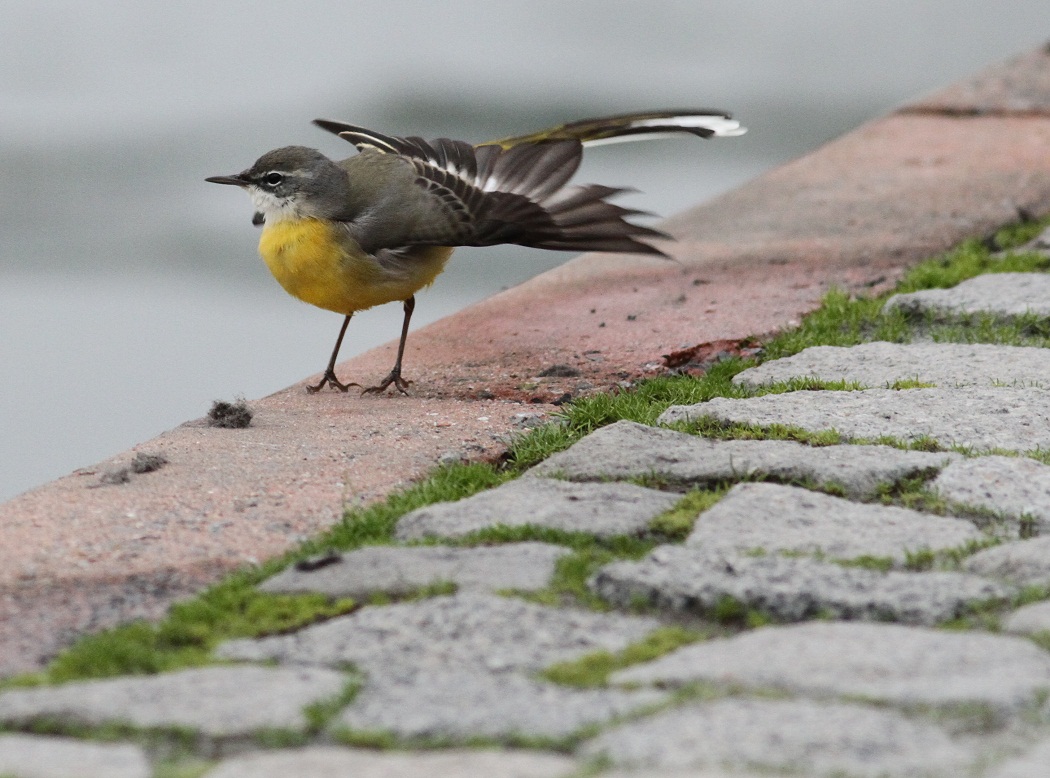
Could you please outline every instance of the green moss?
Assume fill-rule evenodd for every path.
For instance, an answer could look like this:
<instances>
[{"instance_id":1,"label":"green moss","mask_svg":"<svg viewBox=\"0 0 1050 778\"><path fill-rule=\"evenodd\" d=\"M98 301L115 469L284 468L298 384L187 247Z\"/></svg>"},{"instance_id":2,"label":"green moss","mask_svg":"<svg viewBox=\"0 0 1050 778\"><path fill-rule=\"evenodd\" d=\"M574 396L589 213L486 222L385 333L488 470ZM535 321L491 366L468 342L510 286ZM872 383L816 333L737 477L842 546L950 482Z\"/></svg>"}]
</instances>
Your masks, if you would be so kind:
<instances>
[{"instance_id":1,"label":"green moss","mask_svg":"<svg viewBox=\"0 0 1050 778\"><path fill-rule=\"evenodd\" d=\"M584 727L578 732L563 738L556 738L510 734L497 737L481 736L468 737L434 736L400 737L390 731L378 730L359 730L342 727L334 727L330 734L331 739L337 743L353 747L384 751L401 750L445 750L453 748L465 748L479 750L510 748L571 753L581 741L597 733L597 727Z\"/></svg>"},{"instance_id":2,"label":"green moss","mask_svg":"<svg viewBox=\"0 0 1050 778\"><path fill-rule=\"evenodd\" d=\"M399 744L395 735L388 731L354 730L337 727L331 732L331 737L336 742L348 746L382 751L396 749Z\"/></svg>"},{"instance_id":3,"label":"green moss","mask_svg":"<svg viewBox=\"0 0 1050 778\"><path fill-rule=\"evenodd\" d=\"M812 432L799 427L777 424L764 426L740 422L726 422L707 415L703 415L685 424L687 430L703 437L726 440L787 440L817 447L823 446L836 445L846 442L845 437L833 430L827 430Z\"/></svg>"},{"instance_id":4,"label":"green moss","mask_svg":"<svg viewBox=\"0 0 1050 778\"><path fill-rule=\"evenodd\" d=\"M1043 586L1030 586L1022 588L1011 597L1006 599L991 599L986 601L970 603L962 615L939 624L942 629L957 630L967 630L978 629L991 632L1000 632L1002 618L1007 613L1028 604L1050 598L1050 588ZM1050 649L1050 632L1047 636L1044 647ZM1041 638L1037 635L1032 638L1039 644Z\"/></svg>"},{"instance_id":5,"label":"green moss","mask_svg":"<svg viewBox=\"0 0 1050 778\"><path fill-rule=\"evenodd\" d=\"M1014 598L1012 602L1013 607L1019 607L1036 602L1040 602L1050 598L1050 587L1039 585L1030 585L1021 588Z\"/></svg>"},{"instance_id":6,"label":"green moss","mask_svg":"<svg viewBox=\"0 0 1050 778\"><path fill-rule=\"evenodd\" d=\"M436 597L454 595L458 590L458 585L451 581L438 581L427 585L394 595L382 592L373 592L368 599L368 604L372 606L386 605L397 602L413 602Z\"/></svg>"},{"instance_id":7,"label":"green moss","mask_svg":"<svg viewBox=\"0 0 1050 778\"><path fill-rule=\"evenodd\" d=\"M307 721L307 732L312 735L316 735L320 733L329 725L336 715L353 701L363 686L363 678L355 674L344 686L340 693L329 699L312 703L304 708L304 715Z\"/></svg>"},{"instance_id":8,"label":"green moss","mask_svg":"<svg viewBox=\"0 0 1050 778\"><path fill-rule=\"evenodd\" d=\"M899 379L888 385L887 388L895 390L903 390L927 388L935 388L937 384L921 381L917 379Z\"/></svg>"},{"instance_id":9,"label":"green moss","mask_svg":"<svg viewBox=\"0 0 1050 778\"><path fill-rule=\"evenodd\" d=\"M723 595L710 611L709 615L713 620L722 625L740 628L757 628L772 623L772 619L765 613L729 595Z\"/></svg>"},{"instance_id":10,"label":"green moss","mask_svg":"<svg viewBox=\"0 0 1050 778\"><path fill-rule=\"evenodd\" d=\"M1026 219L1014 224L1008 225L998 230L992 238L990 248L1005 251L1017 248L1039 236L1042 232L1050 226L1050 216L1039 219Z\"/></svg>"},{"instance_id":11,"label":"green moss","mask_svg":"<svg viewBox=\"0 0 1050 778\"><path fill-rule=\"evenodd\" d=\"M1027 635L1028 639L1044 650L1050 651L1050 631L1040 631Z\"/></svg>"},{"instance_id":12,"label":"green moss","mask_svg":"<svg viewBox=\"0 0 1050 778\"><path fill-rule=\"evenodd\" d=\"M933 550L929 549L923 549L906 552L902 567L906 570L920 572L932 570L959 570L964 560L975 553L995 546L1002 542L1000 538L989 535L979 540L971 540L957 547Z\"/></svg>"},{"instance_id":13,"label":"green moss","mask_svg":"<svg viewBox=\"0 0 1050 778\"><path fill-rule=\"evenodd\" d=\"M276 729L262 729L255 732L252 737L253 742L264 749L281 749L300 748L306 746L310 741L310 737L307 733L295 730L274 728Z\"/></svg>"},{"instance_id":14,"label":"green moss","mask_svg":"<svg viewBox=\"0 0 1050 778\"><path fill-rule=\"evenodd\" d=\"M195 758L191 758L183 760L159 762L154 768L152 778L201 778L214 768L216 763Z\"/></svg>"},{"instance_id":15,"label":"green moss","mask_svg":"<svg viewBox=\"0 0 1050 778\"><path fill-rule=\"evenodd\" d=\"M649 527L651 531L667 537L671 542L679 542L688 537L699 514L716 504L728 492L728 486L711 489L696 489L689 492L672 508L651 520Z\"/></svg>"},{"instance_id":16,"label":"green moss","mask_svg":"<svg viewBox=\"0 0 1050 778\"><path fill-rule=\"evenodd\" d=\"M1050 449L1044 449L1039 448L1027 451L1022 455L1045 464L1050 464ZM1016 456L1017 452L1011 452Z\"/></svg>"},{"instance_id":17,"label":"green moss","mask_svg":"<svg viewBox=\"0 0 1050 778\"><path fill-rule=\"evenodd\" d=\"M991 251L978 240L968 240L941 256L923 262L906 273L896 291L908 292L939 288L948 288L981 274L1003 272L1036 272L1050 269L1050 258L1034 253L1009 254L1000 258L993 257Z\"/></svg>"},{"instance_id":18,"label":"green moss","mask_svg":"<svg viewBox=\"0 0 1050 778\"><path fill-rule=\"evenodd\" d=\"M674 626L656 629L644 639L627 647L619 652L598 651L575 660L553 665L542 672L541 677L558 684L576 687L605 687L612 673L629 666L653 660L683 646L708 638L709 634Z\"/></svg>"},{"instance_id":19,"label":"green moss","mask_svg":"<svg viewBox=\"0 0 1050 778\"><path fill-rule=\"evenodd\" d=\"M655 545L655 541L642 541L625 538L618 542L613 539L610 545L609 541L599 542L592 538L590 543L578 544L574 552L559 559L556 564L554 574L548 586L537 591L511 593L528 601L549 606L569 606L582 607L598 611L609 611L611 606L588 589L587 582L601 567L615 561L625 559L637 559L650 551Z\"/></svg>"},{"instance_id":20,"label":"green moss","mask_svg":"<svg viewBox=\"0 0 1050 778\"><path fill-rule=\"evenodd\" d=\"M891 571L896 565L895 560L890 557L882 557L870 555L862 555L851 559L833 560L838 564L844 567L854 567L866 569L884 573Z\"/></svg>"},{"instance_id":21,"label":"green moss","mask_svg":"<svg viewBox=\"0 0 1050 778\"><path fill-rule=\"evenodd\" d=\"M151 674L210 663L210 651L221 640L289 632L315 622L350 612L357 607L353 600L345 599L332 602L322 595L268 595L255 590L251 576L232 576L195 599L172 606L167 618L158 623L136 622L83 638L56 658L48 669L47 680L54 683L87 678L98 678L131 674Z\"/></svg>"}]
</instances>

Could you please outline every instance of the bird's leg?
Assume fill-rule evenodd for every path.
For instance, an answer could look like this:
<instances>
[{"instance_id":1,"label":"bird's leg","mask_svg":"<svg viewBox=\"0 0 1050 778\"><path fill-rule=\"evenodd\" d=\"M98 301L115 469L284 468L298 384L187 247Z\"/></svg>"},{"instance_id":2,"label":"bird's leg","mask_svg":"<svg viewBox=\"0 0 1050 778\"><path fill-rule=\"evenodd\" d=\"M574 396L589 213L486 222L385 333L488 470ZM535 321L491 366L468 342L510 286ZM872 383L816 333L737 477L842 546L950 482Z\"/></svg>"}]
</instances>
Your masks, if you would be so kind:
<instances>
[{"instance_id":1,"label":"bird's leg","mask_svg":"<svg viewBox=\"0 0 1050 778\"><path fill-rule=\"evenodd\" d=\"M375 393L381 393L392 384L403 394L408 395L407 388L412 382L401 377L402 360L407 338L410 320L415 304L414 295L404 301L404 320L395 365L389 374L376 386L364 389L362 394Z\"/></svg>"},{"instance_id":2,"label":"bird's leg","mask_svg":"<svg viewBox=\"0 0 1050 778\"><path fill-rule=\"evenodd\" d=\"M353 315L348 313L345 318L340 331L328 364L321 381L315 385L308 385L306 388L309 393L316 393L327 384L340 391L346 392L350 386L361 386L353 382L345 384L341 383L337 378L335 374L335 365L347 327Z\"/></svg>"}]
</instances>

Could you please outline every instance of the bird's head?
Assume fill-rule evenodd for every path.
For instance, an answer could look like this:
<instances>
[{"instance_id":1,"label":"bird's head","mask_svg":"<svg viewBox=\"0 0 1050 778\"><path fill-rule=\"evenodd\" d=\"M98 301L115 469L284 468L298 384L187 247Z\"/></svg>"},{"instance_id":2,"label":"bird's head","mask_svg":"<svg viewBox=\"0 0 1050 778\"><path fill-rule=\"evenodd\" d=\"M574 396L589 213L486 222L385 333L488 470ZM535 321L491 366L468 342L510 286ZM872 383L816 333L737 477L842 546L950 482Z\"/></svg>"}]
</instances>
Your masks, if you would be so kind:
<instances>
[{"instance_id":1,"label":"bird's head","mask_svg":"<svg viewBox=\"0 0 1050 778\"><path fill-rule=\"evenodd\" d=\"M239 186L247 191L257 211L253 223L275 223L282 220L308 218L331 218L343 208L348 190L347 176L341 168L319 151L301 146L290 146L269 151L258 159L250 168L234 175L208 177L207 182Z\"/></svg>"}]
</instances>

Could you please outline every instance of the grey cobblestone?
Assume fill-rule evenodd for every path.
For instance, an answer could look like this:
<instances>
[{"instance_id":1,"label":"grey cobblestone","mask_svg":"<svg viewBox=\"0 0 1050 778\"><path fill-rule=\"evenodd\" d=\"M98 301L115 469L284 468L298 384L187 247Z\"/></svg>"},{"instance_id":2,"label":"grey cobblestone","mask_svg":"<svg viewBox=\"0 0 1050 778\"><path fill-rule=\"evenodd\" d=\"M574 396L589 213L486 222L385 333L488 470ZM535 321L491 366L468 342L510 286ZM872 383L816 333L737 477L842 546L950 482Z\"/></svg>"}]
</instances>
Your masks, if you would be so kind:
<instances>
[{"instance_id":1,"label":"grey cobblestone","mask_svg":"<svg viewBox=\"0 0 1050 778\"><path fill-rule=\"evenodd\" d=\"M898 309L913 315L927 315L939 318L952 318L977 314L990 314L1005 319L1026 315L1050 316L1050 275L1043 273L991 273L972 278L947 289L933 289L892 296L887 302L884 310Z\"/></svg>"},{"instance_id":2,"label":"grey cobblestone","mask_svg":"<svg viewBox=\"0 0 1050 778\"><path fill-rule=\"evenodd\" d=\"M856 382L868 388L889 388L897 381L916 380L944 387L1001 385L1050 386L1050 350L1037 347L1020 347L985 344L939 343L923 343L903 344L878 341L847 347L825 346L810 347L790 357L771 361L737 374L733 380L736 384L754 387L798 377L815 378L819 380Z\"/></svg>"},{"instance_id":3,"label":"grey cobblestone","mask_svg":"<svg viewBox=\"0 0 1050 778\"><path fill-rule=\"evenodd\" d=\"M126 744L87 742L68 738L13 734L0 734L0 775L16 778L150 778L152 769L143 751L138 746Z\"/></svg>"},{"instance_id":4,"label":"grey cobblestone","mask_svg":"<svg viewBox=\"0 0 1050 778\"><path fill-rule=\"evenodd\" d=\"M1020 634L1032 634L1042 632L1050 633L1050 601L1041 601L1023 606L1010 614L1004 619L1003 629L1008 632Z\"/></svg>"},{"instance_id":5,"label":"grey cobblestone","mask_svg":"<svg viewBox=\"0 0 1050 778\"><path fill-rule=\"evenodd\" d=\"M617 716L627 714L663 700L667 695L646 690L625 692L617 690L577 690L529 679L520 675L508 673L491 674L474 670L422 672L411 677L394 678L389 675L370 681L350 706L344 710L335 724L355 730L390 732L403 738L467 739L473 737L502 737L511 735L531 737L564 738L590 724L604 723Z\"/></svg>"},{"instance_id":6,"label":"grey cobblestone","mask_svg":"<svg viewBox=\"0 0 1050 778\"><path fill-rule=\"evenodd\" d=\"M661 546L640 562L617 562L604 567L591 579L590 588L604 599L621 607L631 607L640 601L670 610L709 615L728 598L768 614L778 621L797 621L808 618L857 619L931 625L963 614L972 603L1006 599L1009 590L980 577L948 572L912 573L893 572L884 573L801 558L787 558L771 555L758 557L674 546Z\"/></svg>"},{"instance_id":7,"label":"grey cobblestone","mask_svg":"<svg viewBox=\"0 0 1050 778\"><path fill-rule=\"evenodd\" d=\"M822 554L832 559L849 559L862 556L887 557L902 562L910 552L956 548L985 537L971 522L961 519L931 515L892 506L858 503L796 487L762 483L748 483L735 485L724 498L699 516L686 545L711 549L793 551Z\"/></svg>"},{"instance_id":8,"label":"grey cobblestone","mask_svg":"<svg viewBox=\"0 0 1050 778\"><path fill-rule=\"evenodd\" d=\"M476 594L461 594L408 603L363 608L355 613L312 626L291 635L226 643L216 654L222 658L341 666L349 662L376 676L398 673L466 668L494 672L513 670L537 671L552 663L569 660L597 650L617 651L638 640L660 625L655 619L541 606L516 599Z\"/></svg>"},{"instance_id":9,"label":"grey cobblestone","mask_svg":"<svg viewBox=\"0 0 1050 778\"><path fill-rule=\"evenodd\" d=\"M1023 457L984 456L955 462L941 472L930 486L948 500L993 511L1004 518L1018 520L1024 517L1035 524L1031 529L1042 531L1050 528L1050 467L1034 460Z\"/></svg>"},{"instance_id":10,"label":"grey cobblestone","mask_svg":"<svg viewBox=\"0 0 1050 778\"><path fill-rule=\"evenodd\" d=\"M435 504L412 511L399 520L396 533L399 540L412 540L430 537L457 537L495 526L520 526L529 525L604 536L626 535L644 532L653 518L673 506L678 501L678 496L629 484L575 484L554 480L529 478L516 480L499 487L456 502Z\"/></svg>"},{"instance_id":11,"label":"grey cobblestone","mask_svg":"<svg viewBox=\"0 0 1050 778\"><path fill-rule=\"evenodd\" d=\"M835 485L842 487L849 496L860 498L874 496L880 484L895 484L906 478L930 474L961 457L956 454L907 451L887 446L839 446L813 447L789 441L714 440L628 421L620 421L592 433L565 451L554 455L529 471L531 475L556 475L576 481L598 481L652 476L678 485L709 485L728 481L759 478L790 482L809 481L822 486Z\"/></svg>"},{"instance_id":12,"label":"grey cobblestone","mask_svg":"<svg viewBox=\"0 0 1050 778\"><path fill-rule=\"evenodd\" d=\"M741 767L784 769L805 775L896 776L928 775L932 773L960 775L975 758L969 747L953 742L945 732L932 724L910 720L895 712L854 705L800 701L731 699L683 707L614 728L582 746L581 755L606 757L616 764L638 768Z\"/></svg>"},{"instance_id":13,"label":"grey cobblestone","mask_svg":"<svg viewBox=\"0 0 1050 778\"><path fill-rule=\"evenodd\" d=\"M981 551L968 558L964 563L965 569L976 574L1000 579L1018 585L1050 586L1050 536L1008 543Z\"/></svg>"},{"instance_id":14,"label":"grey cobblestone","mask_svg":"<svg viewBox=\"0 0 1050 778\"><path fill-rule=\"evenodd\" d=\"M753 688L772 688L805 695L832 696L850 695L905 706L950 706L980 704L1002 716L1035 705L1050 688L1050 655L1025 639L975 632L947 632L917 627L883 624L813 622L797 625L762 628L730 638L687 646L654 661L615 673L612 682L675 685L701 681Z\"/></svg>"},{"instance_id":15,"label":"grey cobblestone","mask_svg":"<svg viewBox=\"0 0 1050 778\"><path fill-rule=\"evenodd\" d=\"M459 591L536 590L546 586L554 572L557 560L572 552L568 548L542 543L518 543L498 546L471 548L437 547L367 547L346 554L329 556L321 567L305 570L292 566L261 584L260 591L275 593L317 592L333 597L364 597L371 593L407 594L427 586L443 582L455 583Z\"/></svg>"},{"instance_id":16,"label":"grey cobblestone","mask_svg":"<svg viewBox=\"0 0 1050 778\"><path fill-rule=\"evenodd\" d=\"M955 445L983 450L998 448L1017 451L1050 448L1050 389L1004 387L998 388L960 387L932 389L794 392L743 399L716 398L706 402L688 406L672 406L658 418L661 423L692 420L706 415L723 422L739 422L765 426L777 424L793 426L809 431L835 430L850 439L876 439L884 435L908 442L929 436L944 446Z\"/></svg>"},{"instance_id":17,"label":"grey cobblestone","mask_svg":"<svg viewBox=\"0 0 1050 778\"><path fill-rule=\"evenodd\" d=\"M59 686L9 690L0 694L0 722L13 725L24 725L43 719L74 725L126 724L138 728L189 728L215 739L244 737L266 729L302 730L308 725L302 709L312 703L334 697L341 693L348 679L341 673L319 668L210 667L158 675L78 682Z\"/></svg>"}]
</instances>

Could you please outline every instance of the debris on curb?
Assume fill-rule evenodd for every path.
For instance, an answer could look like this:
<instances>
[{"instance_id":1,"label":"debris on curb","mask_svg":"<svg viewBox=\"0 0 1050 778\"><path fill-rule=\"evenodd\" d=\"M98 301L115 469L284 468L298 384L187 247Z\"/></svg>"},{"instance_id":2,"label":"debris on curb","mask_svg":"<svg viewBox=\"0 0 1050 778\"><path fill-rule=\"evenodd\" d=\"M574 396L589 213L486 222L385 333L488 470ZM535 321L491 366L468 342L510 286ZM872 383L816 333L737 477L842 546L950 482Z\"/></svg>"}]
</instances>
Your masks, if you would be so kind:
<instances>
[{"instance_id":1,"label":"debris on curb","mask_svg":"<svg viewBox=\"0 0 1050 778\"><path fill-rule=\"evenodd\" d=\"M232 403L219 400L214 401L207 415L209 426L224 428L245 428L249 426L254 415L243 399L239 399Z\"/></svg>"}]
</instances>

